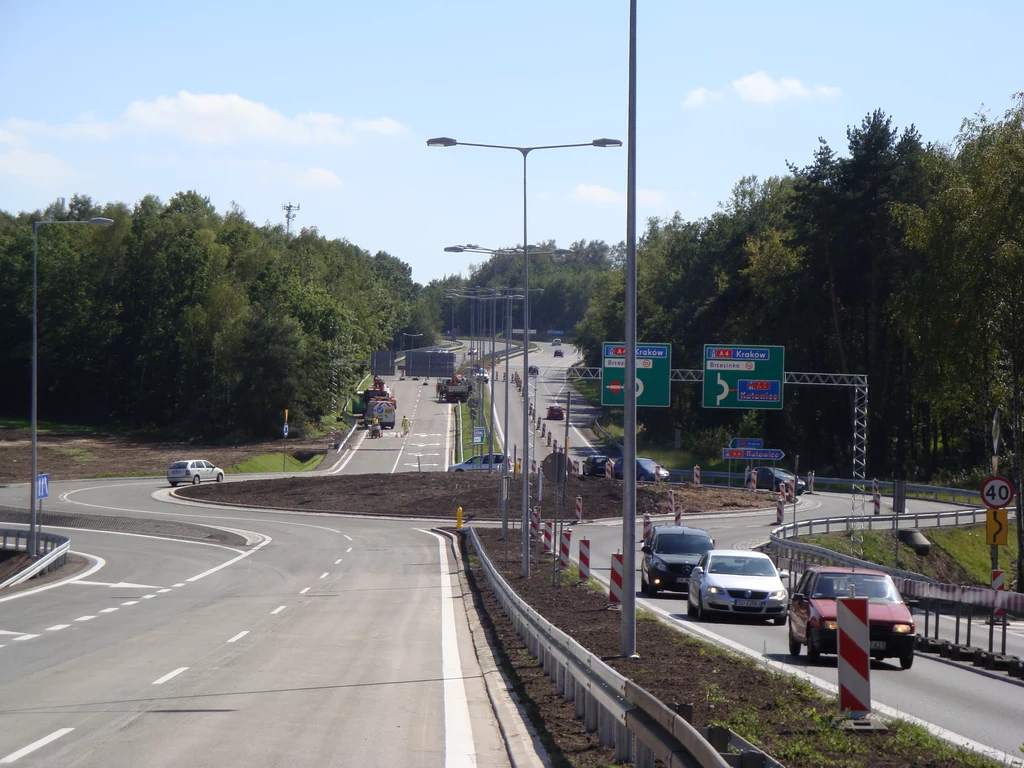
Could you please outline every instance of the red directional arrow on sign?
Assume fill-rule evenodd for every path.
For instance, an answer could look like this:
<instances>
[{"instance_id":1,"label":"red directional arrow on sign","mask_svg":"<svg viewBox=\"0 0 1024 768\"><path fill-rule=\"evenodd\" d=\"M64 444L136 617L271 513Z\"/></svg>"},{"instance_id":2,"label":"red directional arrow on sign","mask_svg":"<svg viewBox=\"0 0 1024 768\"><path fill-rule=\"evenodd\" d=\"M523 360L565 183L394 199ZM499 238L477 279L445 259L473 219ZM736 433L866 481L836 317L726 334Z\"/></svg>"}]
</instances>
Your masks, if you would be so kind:
<instances>
[{"instance_id":1,"label":"red directional arrow on sign","mask_svg":"<svg viewBox=\"0 0 1024 768\"><path fill-rule=\"evenodd\" d=\"M606 386L613 394L617 394L623 390L623 386L620 382L616 381L612 381Z\"/></svg>"}]
</instances>

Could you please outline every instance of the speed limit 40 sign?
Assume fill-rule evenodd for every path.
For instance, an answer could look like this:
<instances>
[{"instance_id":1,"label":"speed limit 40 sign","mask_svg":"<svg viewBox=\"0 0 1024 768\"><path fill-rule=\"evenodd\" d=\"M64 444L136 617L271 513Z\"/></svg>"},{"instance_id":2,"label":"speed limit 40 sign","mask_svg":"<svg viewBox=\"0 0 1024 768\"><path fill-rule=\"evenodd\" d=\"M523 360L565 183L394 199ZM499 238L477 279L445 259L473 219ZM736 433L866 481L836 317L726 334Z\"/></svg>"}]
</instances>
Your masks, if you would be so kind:
<instances>
[{"instance_id":1,"label":"speed limit 40 sign","mask_svg":"<svg viewBox=\"0 0 1024 768\"><path fill-rule=\"evenodd\" d=\"M993 476L986 479L983 483L981 489L981 496L984 504L990 508L995 509L1005 507L1013 501L1015 494L1012 484L1005 478L998 476Z\"/></svg>"}]
</instances>

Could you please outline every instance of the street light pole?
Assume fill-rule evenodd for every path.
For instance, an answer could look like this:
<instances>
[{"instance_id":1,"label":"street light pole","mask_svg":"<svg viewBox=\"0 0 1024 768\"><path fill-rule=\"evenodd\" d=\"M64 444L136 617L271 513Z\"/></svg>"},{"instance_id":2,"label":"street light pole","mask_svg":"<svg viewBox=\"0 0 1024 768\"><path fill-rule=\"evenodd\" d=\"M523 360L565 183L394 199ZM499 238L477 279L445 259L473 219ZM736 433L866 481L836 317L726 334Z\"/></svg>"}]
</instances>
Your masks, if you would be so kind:
<instances>
[{"instance_id":1,"label":"street light pole","mask_svg":"<svg viewBox=\"0 0 1024 768\"><path fill-rule=\"evenodd\" d=\"M33 221L32 293L31 381L31 470L30 495L30 527L28 541L28 550L31 557L35 557L38 553L37 526L37 494L38 490L37 453L38 349L38 313L37 309L38 257L38 227L45 225L76 225L109 226L115 222L110 218L94 217L84 221Z\"/></svg>"},{"instance_id":2,"label":"street light pole","mask_svg":"<svg viewBox=\"0 0 1024 768\"><path fill-rule=\"evenodd\" d=\"M533 150L568 148L589 146L604 147L622 147L622 141L614 139L596 139L590 142L556 145L546 145L527 147L461 142L449 137L438 137L427 140L427 146L449 147L458 145L511 150L518 151L523 157L523 239L522 243L524 266L523 282L524 304L523 312L524 322L524 344L523 367L524 390L523 405L523 476L521 492L521 520L523 531L521 551L522 562L521 575L527 579L530 575L529 542L529 474L530 450L529 446L530 428L529 407L530 403L529 382L530 303L529 294L529 252L527 224L527 156Z\"/></svg>"}]
</instances>

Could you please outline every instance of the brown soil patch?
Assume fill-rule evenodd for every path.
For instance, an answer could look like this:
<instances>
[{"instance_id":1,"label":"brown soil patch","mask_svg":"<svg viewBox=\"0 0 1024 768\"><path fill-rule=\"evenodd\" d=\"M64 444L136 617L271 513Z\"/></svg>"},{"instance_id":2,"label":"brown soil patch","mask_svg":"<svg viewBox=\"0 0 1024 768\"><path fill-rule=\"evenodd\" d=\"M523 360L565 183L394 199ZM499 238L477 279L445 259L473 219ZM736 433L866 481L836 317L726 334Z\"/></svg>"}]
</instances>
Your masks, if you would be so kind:
<instances>
[{"instance_id":1,"label":"brown soil patch","mask_svg":"<svg viewBox=\"0 0 1024 768\"><path fill-rule=\"evenodd\" d=\"M185 458L203 458L224 469L252 457L281 451L281 440L269 441L233 446L222 446L160 440L146 440L141 438L90 432L57 430L38 433L38 471L49 473L52 480L61 480L109 477L164 475L171 462ZM28 482L31 476L31 448L30 431L22 429L0 429L0 483ZM288 454L298 457L324 451L328 444L328 437L313 440L287 441Z\"/></svg>"},{"instance_id":2,"label":"brown soil patch","mask_svg":"<svg viewBox=\"0 0 1024 768\"><path fill-rule=\"evenodd\" d=\"M571 585L575 574L564 574L563 586L553 587L549 559L533 570L530 580L519 576L519 560L491 559L508 583L538 612L617 670L666 703L692 704L694 726L721 724L729 727L790 768L819 768L826 765L853 768L904 768L908 766L987 766L995 764L928 739L915 729L899 723L883 733L848 734L831 723L839 714L835 701L818 695L811 687L690 638L641 613L637 623L637 659L619 658L620 612L606 610L605 592ZM596 733L586 733L582 721L574 718L574 704L564 702L537 662L527 651L490 591L477 558L468 557L470 582L481 614L498 641L516 689L553 753L553 765L593 768L613 765L611 751L599 746ZM476 529L486 550L494 555L503 550L499 531ZM472 546L463 538L463 555L473 555ZM890 668L880 674L901 674Z\"/></svg>"},{"instance_id":3,"label":"brown soil patch","mask_svg":"<svg viewBox=\"0 0 1024 768\"><path fill-rule=\"evenodd\" d=\"M316 477L301 477L203 485L179 489L178 494L190 498L248 505L317 511L454 518L456 509L462 506L465 521L501 519L497 498L498 478L484 473L448 473L432 472ZM590 477L572 477L569 482L567 515L574 518L575 498L582 495L584 502L584 521L622 516L622 485L619 481ZM750 509L765 506L766 500L748 491L688 486L673 486L686 513ZM639 485L637 489L637 514L670 514L666 486ZM556 494L553 484L544 483L542 505L545 516L552 516ZM513 483L510 507L515 518L520 514L521 480Z\"/></svg>"}]
</instances>

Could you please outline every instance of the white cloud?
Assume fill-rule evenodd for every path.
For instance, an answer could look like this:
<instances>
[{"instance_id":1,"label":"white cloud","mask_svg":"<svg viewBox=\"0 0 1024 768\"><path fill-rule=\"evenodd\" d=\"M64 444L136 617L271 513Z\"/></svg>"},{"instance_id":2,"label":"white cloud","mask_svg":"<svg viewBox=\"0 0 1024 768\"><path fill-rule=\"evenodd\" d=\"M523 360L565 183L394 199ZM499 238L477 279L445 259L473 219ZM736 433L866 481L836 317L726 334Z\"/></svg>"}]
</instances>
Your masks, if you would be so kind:
<instances>
[{"instance_id":1,"label":"white cloud","mask_svg":"<svg viewBox=\"0 0 1024 768\"><path fill-rule=\"evenodd\" d=\"M711 101L715 101L722 98L722 93L717 91L712 91L705 87L699 87L689 92L685 97L681 105L686 108L696 108L704 105Z\"/></svg>"},{"instance_id":2,"label":"white cloud","mask_svg":"<svg viewBox=\"0 0 1024 768\"><path fill-rule=\"evenodd\" d=\"M639 188L637 190L637 201L642 204L656 204L665 200L667 196L665 193L658 191Z\"/></svg>"},{"instance_id":3,"label":"white cloud","mask_svg":"<svg viewBox=\"0 0 1024 768\"><path fill-rule=\"evenodd\" d=\"M625 198L616 191L596 185L578 184L569 196L572 199L586 202L607 203L621 202Z\"/></svg>"},{"instance_id":4,"label":"white cloud","mask_svg":"<svg viewBox=\"0 0 1024 768\"><path fill-rule=\"evenodd\" d=\"M19 178L35 186L46 186L63 180L72 175L74 171L56 156L31 152L20 147L16 147L8 152L0 154L0 174L8 174Z\"/></svg>"},{"instance_id":5,"label":"white cloud","mask_svg":"<svg viewBox=\"0 0 1024 768\"><path fill-rule=\"evenodd\" d=\"M342 185L341 180L332 171L322 168L308 168L294 173L291 180L296 187L313 188L325 188L338 187Z\"/></svg>"},{"instance_id":6,"label":"white cloud","mask_svg":"<svg viewBox=\"0 0 1024 768\"><path fill-rule=\"evenodd\" d=\"M840 95L840 88L820 85L805 86L799 79L782 77L777 80L772 79L766 72L759 71L733 81L732 88L742 100L765 104L789 99L819 97L831 98Z\"/></svg>"},{"instance_id":7,"label":"white cloud","mask_svg":"<svg viewBox=\"0 0 1024 768\"><path fill-rule=\"evenodd\" d=\"M22 146L27 143L25 138L0 128L0 144L6 144L12 146Z\"/></svg>"},{"instance_id":8,"label":"white cloud","mask_svg":"<svg viewBox=\"0 0 1024 768\"><path fill-rule=\"evenodd\" d=\"M167 133L192 142L213 145L236 144L250 139L305 145L352 144L358 131L396 136L408 131L407 127L389 117L348 122L344 117L322 112L309 112L289 117L263 103L252 101L236 94L196 94L180 90L176 95L135 101L127 107L120 118L111 122L98 121L87 111L74 122L54 125L19 119L8 119L0 128L0 141L6 135L35 135L53 138L109 139L120 135L153 132Z\"/></svg>"}]
</instances>

